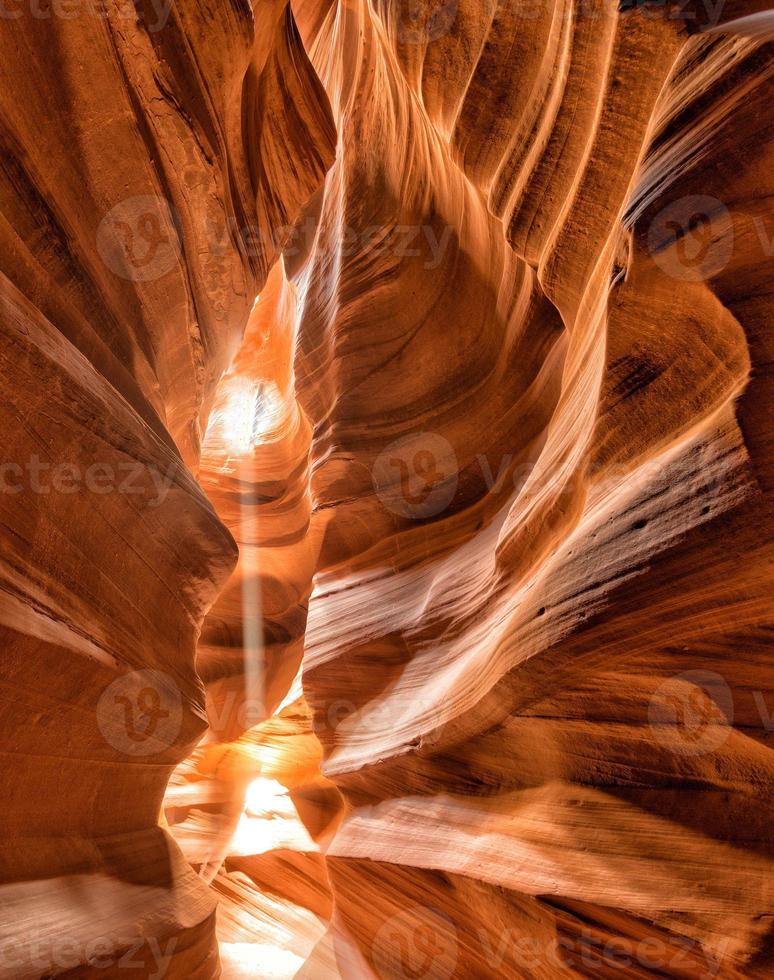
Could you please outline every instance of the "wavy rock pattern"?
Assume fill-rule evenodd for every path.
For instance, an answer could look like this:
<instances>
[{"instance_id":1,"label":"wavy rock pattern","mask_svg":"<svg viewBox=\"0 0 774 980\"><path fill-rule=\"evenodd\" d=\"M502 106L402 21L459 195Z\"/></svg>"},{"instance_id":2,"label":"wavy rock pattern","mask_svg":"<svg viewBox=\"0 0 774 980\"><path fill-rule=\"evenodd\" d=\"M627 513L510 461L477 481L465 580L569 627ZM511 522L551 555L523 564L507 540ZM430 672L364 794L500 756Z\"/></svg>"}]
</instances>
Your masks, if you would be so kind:
<instances>
[{"instance_id":1,"label":"wavy rock pattern","mask_svg":"<svg viewBox=\"0 0 774 980\"><path fill-rule=\"evenodd\" d=\"M0 852L0 977L103 976L233 977L774 976L771 793L771 370L774 25L764 3L655 5L477 0L317 0L159 4L144 2L69 18L22 9L0 31L0 315L4 453L0 502L0 770L5 797Z\"/></svg>"},{"instance_id":2,"label":"wavy rock pattern","mask_svg":"<svg viewBox=\"0 0 774 980\"><path fill-rule=\"evenodd\" d=\"M161 29L150 6L65 18L28 10L4 21L0 35L1 249L3 478L0 573L2 737L2 977L103 974L108 963L153 971L160 950L174 957L174 976L215 976L214 898L158 823L169 774L199 741L206 727L203 688L193 666L202 621L236 562L235 543L190 473L219 379L240 344L247 315L275 257L274 230L291 222L319 182L330 159L333 131L324 96L285 4L262 4L256 17L245 4L176 5ZM258 237L262 248L251 247L244 232Z\"/></svg>"},{"instance_id":3,"label":"wavy rock pattern","mask_svg":"<svg viewBox=\"0 0 774 980\"><path fill-rule=\"evenodd\" d=\"M307 627L304 685L326 753L323 769L345 795L349 812L327 855L339 914L375 975L398 976L419 962L423 932L438 976L618 974L624 958L631 976L706 969L730 976L769 968L771 897L765 810L769 732L759 711L770 688L765 642L769 605L765 429L748 376L766 302L771 255L756 234L771 217L760 188L767 186L771 46L761 39L720 34L686 40L681 22L598 6L559 6L531 19L525 6L457 7L453 29L427 43L410 44L396 8L352 4L331 12L307 42L340 124L339 151L326 183L316 253L305 267L298 394L316 424L314 493L325 535ZM340 231L355 203L359 225L451 228L444 259L411 282L420 261L395 263L366 249L343 255ZM422 512L422 452L435 455L440 495ZM661 724L663 701L689 712L685 728ZM710 227L691 231L692 211L707 212L711 197ZM734 729L720 710L726 695L733 701ZM394 474L381 481L385 446ZM332 711L337 701L351 707L343 721ZM738 133L745 148L727 158Z\"/></svg>"}]
</instances>

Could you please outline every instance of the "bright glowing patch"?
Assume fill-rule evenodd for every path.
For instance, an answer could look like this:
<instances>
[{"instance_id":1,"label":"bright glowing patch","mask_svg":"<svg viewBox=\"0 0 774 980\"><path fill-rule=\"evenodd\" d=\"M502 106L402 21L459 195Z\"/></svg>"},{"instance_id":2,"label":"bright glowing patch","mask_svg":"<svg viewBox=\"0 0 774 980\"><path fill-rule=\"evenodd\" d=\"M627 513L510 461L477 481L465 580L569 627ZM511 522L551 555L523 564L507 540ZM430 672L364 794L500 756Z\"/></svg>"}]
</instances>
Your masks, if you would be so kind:
<instances>
[{"instance_id":1,"label":"bright glowing patch","mask_svg":"<svg viewBox=\"0 0 774 980\"><path fill-rule=\"evenodd\" d=\"M286 787L276 780L269 778L257 778L249 785L246 795L246 809L248 814L252 816L272 816L280 814L284 816L293 811Z\"/></svg>"},{"instance_id":2,"label":"bright glowing patch","mask_svg":"<svg viewBox=\"0 0 774 980\"><path fill-rule=\"evenodd\" d=\"M290 950L264 943L220 943L221 959L229 977L260 977L266 980L289 980L295 976L304 962L304 958Z\"/></svg>"},{"instance_id":3,"label":"bright glowing patch","mask_svg":"<svg viewBox=\"0 0 774 980\"><path fill-rule=\"evenodd\" d=\"M264 381L254 382L241 376L223 382L225 397L212 414L205 439L206 442L220 443L235 455L247 454L277 428L283 411L283 401L275 383Z\"/></svg>"},{"instance_id":4,"label":"bright glowing patch","mask_svg":"<svg viewBox=\"0 0 774 980\"><path fill-rule=\"evenodd\" d=\"M229 847L229 853L233 855L256 855L279 849L289 849L301 852L315 852L320 850L300 819L287 788L274 779L259 777L249 784L245 799L245 808Z\"/></svg>"}]
</instances>

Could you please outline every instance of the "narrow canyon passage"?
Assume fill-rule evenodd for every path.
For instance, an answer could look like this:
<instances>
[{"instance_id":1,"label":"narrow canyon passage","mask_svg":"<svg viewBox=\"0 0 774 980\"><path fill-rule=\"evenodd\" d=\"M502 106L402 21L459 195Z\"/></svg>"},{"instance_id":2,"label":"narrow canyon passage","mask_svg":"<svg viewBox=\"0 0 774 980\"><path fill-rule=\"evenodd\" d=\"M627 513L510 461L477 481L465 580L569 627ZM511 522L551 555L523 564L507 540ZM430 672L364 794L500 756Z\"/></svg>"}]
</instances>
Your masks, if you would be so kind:
<instances>
[{"instance_id":1,"label":"narrow canyon passage","mask_svg":"<svg viewBox=\"0 0 774 980\"><path fill-rule=\"evenodd\" d=\"M12 0L0 12L0 332L0 980L67 978L378 980L774 977L774 903L772 575L774 228L774 17L764 0L690 0L681 4L598 0L125 0Z\"/></svg>"}]
</instances>

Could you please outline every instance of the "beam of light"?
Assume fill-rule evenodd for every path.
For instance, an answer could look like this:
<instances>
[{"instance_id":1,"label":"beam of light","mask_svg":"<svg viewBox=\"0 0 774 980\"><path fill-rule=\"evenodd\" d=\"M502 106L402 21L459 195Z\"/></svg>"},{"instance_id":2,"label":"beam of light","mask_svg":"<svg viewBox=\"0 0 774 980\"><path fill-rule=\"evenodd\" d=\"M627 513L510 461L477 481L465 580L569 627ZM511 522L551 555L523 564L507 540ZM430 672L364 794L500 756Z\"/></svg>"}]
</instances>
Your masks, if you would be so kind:
<instances>
[{"instance_id":1,"label":"beam of light","mask_svg":"<svg viewBox=\"0 0 774 980\"><path fill-rule=\"evenodd\" d=\"M225 450L238 475L243 463L247 464L256 447L267 441L280 426L285 406L277 385L267 380L254 380L242 375L235 375L222 381L222 396L212 414L205 439L209 451ZM246 717L262 720L264 704L262 603L260 590L257 505L251 501L249 488L240 492L240 565ZM250 477L249 468L244 466L246 480Z\"/></svg>"},{"instance_id":2,"label":"beam of light","mask_svg":"<svg viewBox=\"0 0 774 980\"><path fill-rule=\"evenodd\" d=\"M250 494L243 490L240 495L240 546L239 573L241 577L241 598L244 692L244 715L247 725L263 720L265 709L263 629L261 591L257 540L258 521L256 504L249 501ZM228 798L222 814L222 825L198 873L207 884L212 884L230 851L240 837L244 837L245 786L226 773L223 777L228 784Z\"/></svg>"},{"instance_id":3,"label":"beam of light","mask_svg":"<svg viewBox=\"0 0 774 980\"><path fill-rule=\"evenodd\" d=\"M241 503L241 572L243 651L246 719L263 720L265 703L264 679L263 675L264 659L262 604L257 536L258 526L257 505L246 502L243 493Z\"/></svg>"},{"instance_id":4,"label":"beam of light","mask_svg":"<svg viewBox=\"0 0 774 980\"><path fill-rule=\"evenodd\" d=\"M258 508L253 491L256 477L253 465L253 452L259 445L270 441L281 428L285 407L278 386L269 380L256 380L237 374L223 378L217 404L211 416L204 441L206 454L226 461L225 469L236 478L240 505L240 521L237 534L240 545L238 573L240 575L244 689L244 715L248 726L265 719L264 646L258 527ZM229 787L228 801L223 814L223 824L200 871L201 877L210 884L220 870L244 815L245 786L236 782Z\"/></svg>"}]
</instances>

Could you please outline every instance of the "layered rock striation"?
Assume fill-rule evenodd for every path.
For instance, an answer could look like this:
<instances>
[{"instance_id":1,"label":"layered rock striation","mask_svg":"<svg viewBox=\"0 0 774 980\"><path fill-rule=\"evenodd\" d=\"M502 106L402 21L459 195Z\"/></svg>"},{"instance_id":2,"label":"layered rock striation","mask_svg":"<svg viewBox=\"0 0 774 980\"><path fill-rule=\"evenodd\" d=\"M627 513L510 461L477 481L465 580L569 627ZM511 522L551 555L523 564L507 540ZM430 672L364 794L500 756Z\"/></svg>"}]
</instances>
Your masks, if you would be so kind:
<instances>
[{"instance_id":1,"label":"layered rock striation","mask_svg":"<svg viewBox=\"0 0 774 980\"><path fill-rule=\"evenodd\" d=\"M93 976L244 977L772 976L771 756L771 371L774 21L763 3L616 6L606 1L352 0L205 4L182 2L51 11L19 7L0 30L0 265L3 452L0 495L1 977Z\"/></svg>"}]
</instances>

